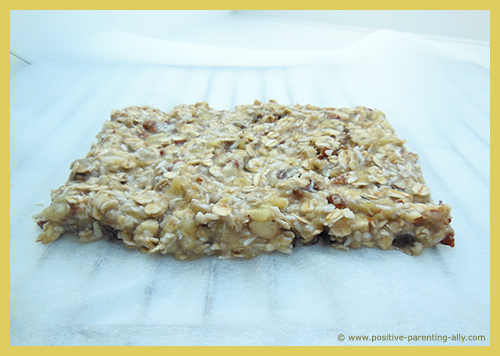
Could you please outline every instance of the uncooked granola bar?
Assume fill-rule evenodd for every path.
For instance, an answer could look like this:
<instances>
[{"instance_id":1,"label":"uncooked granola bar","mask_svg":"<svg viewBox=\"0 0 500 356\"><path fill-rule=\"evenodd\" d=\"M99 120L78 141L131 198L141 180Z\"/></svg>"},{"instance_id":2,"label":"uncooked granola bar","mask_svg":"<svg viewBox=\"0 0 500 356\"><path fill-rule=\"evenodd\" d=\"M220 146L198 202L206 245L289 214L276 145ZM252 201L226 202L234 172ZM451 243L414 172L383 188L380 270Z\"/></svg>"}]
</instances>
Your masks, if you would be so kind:
<instances>
[{"instance_id":1,"label":"uncooked granola bar","mask_svg":"<svg viewBox=\"0 0 500 356\"><path fill-rule=\"evenodd\" d=\"M384 250L396 249L417 256L426 248L437 244L454 245L449 205L433 203L417 162L418 156L404 148L404 140L399 139L381 111L360 107L353 109L320 108L308 105L283 106L273 101L266 103L256 102L252 105L238 106L232 111L217 111L204 102L191 105L180 105L167 113L151 107L131 107L113 111L87 156L72 163L68 183L52 192L52 204L35 217L43 230L37 241L48 243L56 240L66 231L77 234L82 242L95 241L106 236L120 239L129 247L138 248L141 252L171 254L177 259L188 260L205 255L215 255L221 258L251 257L277 250L290 254L298 241L307 246L322 240L336 248L378 247Z\"/></svg>"}]
</instances>

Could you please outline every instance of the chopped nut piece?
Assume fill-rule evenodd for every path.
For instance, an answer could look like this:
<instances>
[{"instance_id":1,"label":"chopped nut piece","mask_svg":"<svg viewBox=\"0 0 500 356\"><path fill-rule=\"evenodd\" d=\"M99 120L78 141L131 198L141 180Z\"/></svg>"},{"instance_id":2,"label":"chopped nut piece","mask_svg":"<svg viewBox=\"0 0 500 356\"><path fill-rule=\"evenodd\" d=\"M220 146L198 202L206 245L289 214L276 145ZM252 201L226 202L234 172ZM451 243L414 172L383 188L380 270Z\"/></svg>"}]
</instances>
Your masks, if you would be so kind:
<instances>
[{"instance_id":1,"label":"chopped nut piece","mask_svg":"<svg viewBox=\"0 0 500 356\"><path fill-rule=\"evenodd\" d=\"M272 215L272 210L269 208L263 207L261 208L251 209L249 212L250 217L255 220L258 221L265 221L270 219Z\"/></svg>"},{"instance_id":2,"label":"chopped nut piece","mask_svg":"<svg viewBox=\"0 0 500 356\"><path fill-rule=\"evenodd\" d=\"M443 240L440 241L441 244L451 246L449 247L454 247L455 245L454 235L455 234L451 233L450 234L446 236Z\"/></svg>"},{"instance_id":3,"label":"chopped nut piece","mask_svg":"<svg viewBox=\"0 0 500 356\"><path fill-rule=\"evenodd\" d=\"M286 207L288 205L288 201L287 199L276 196L272 196L269 200L269 203L282 209Z\"/></svg>"},{"instance_id":4,"label":"chopped nut piece","mask_svg":"<svg viewBox=\"0 0 500 356\"><path fill-rule=\"evenodd\" d=\"M252 232L258 236L263 238L266 239L271 239L275 237L279 232L279 228L277 223L270 221L253 221L249 223L249 227Z\"/></svg>"}]
</instances>

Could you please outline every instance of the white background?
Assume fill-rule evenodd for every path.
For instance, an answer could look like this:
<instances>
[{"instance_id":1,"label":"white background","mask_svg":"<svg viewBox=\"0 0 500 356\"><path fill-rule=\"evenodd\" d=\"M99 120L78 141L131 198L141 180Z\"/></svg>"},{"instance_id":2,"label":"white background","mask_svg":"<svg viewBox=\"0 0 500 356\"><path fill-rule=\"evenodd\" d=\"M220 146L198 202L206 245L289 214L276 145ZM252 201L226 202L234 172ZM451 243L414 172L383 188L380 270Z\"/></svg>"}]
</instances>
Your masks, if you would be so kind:
<instances>
[{"instance_id":1,"label":"white background","mask_svg":"<svg viewBox=\"0 0 500 356\"><path fill-rule=\"evenodd\" d=\"M481 57L489 62L489 38L490 17L488 10L396 11L383 10L373 11L350 10L336 11L234 11L227 10L199 11L59 11L52 10L40 11L35 10L27 11L11 10L10 49L31 61L62 56L77 49L82 42L102 32L114 31L134 34L152 38L240 48L267 49L323 50L344 48L376 30L386 29L424 35L446 45ZM11 75L25 67L25 63L11 55Z\"/></svg>"}]
</instances>

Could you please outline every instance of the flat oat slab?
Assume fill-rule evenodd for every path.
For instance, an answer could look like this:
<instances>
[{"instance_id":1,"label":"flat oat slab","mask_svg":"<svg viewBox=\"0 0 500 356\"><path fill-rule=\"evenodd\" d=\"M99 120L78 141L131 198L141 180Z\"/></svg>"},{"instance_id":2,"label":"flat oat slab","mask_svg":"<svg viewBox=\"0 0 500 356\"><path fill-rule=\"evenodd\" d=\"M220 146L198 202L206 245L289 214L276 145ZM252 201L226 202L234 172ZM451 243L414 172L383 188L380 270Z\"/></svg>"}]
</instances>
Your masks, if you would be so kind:
<instances>
[{"instance_id":1,"label":"flat oat slab","mask_svg":"<svg viewBox=\"0 0 500 356\"><path fill-rule=\"evenodd\" d=\"M87 156L72 163L68 183L52 192L52 204L35 217L43 231L37 239L44 243L54 242L66 231L77 234L82 242L91 242L107 236L121 240L129 247L137 247L141 252L171 254L177 259L187 260L206 255L215 255L221 258L251 257L277 250L290 254L298 241L307 246L323 240L335 248L379 247L384 250L395 249L417 256L426 248L437 244L454 245L449 205L433 203L417 162L417 155L406 150L404 141L397 137L381 111L360 107L353 109L320 108L311 106L285 106L272 101L264 104L257 101L252 105L239 106L230 111L215 110L204 103L181 105L166 113L151 107L130 107L112 112L110 120L106 122Z\"/></svg>"}]
</instances>

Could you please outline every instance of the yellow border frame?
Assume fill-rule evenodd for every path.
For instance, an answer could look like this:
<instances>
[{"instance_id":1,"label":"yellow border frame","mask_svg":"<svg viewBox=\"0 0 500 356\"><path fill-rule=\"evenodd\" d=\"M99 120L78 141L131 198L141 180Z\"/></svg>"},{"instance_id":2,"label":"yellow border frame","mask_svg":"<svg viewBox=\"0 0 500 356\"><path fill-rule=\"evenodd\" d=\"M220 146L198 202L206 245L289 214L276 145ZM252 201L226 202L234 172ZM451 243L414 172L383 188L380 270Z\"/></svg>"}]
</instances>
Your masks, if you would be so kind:
<instances>
[{"instance_id":1,"label":"yellow border frame","mask_svg":"<svg viewBox=\"0 0 500 356\"><path fill-rule=\"evenodd\" d=\"M167 2L149 2L145 3L114 1L107 3L100 1L87 1L83 3L73 3L57 1L46 1L42 2L28 1L8 4L9 13L2 11L6 18L4 23L10 24L10 10L17 10L38 9L42 10L57 9L129 9L138 10L139 5L144 9L160 9L164 8L173 9L229 9L237 7L241 9L304 9L306 5L310 10L333 8L338 10L345 9L423 9L473 9L490 10L491 26L490 32L495 33L496 23L494 19L496 14L490 1L463 2L452 2L420 1L416 4L405 4L393 1L374 2L370 1L344 2L340 4L325 1L304 3L300 2L293 3L282 1L273 2L256 0L248 4L220 1L203 2L199 1L190 1L187 5L180 2L171 3ZM381 352L390 354L403 352L411 355L424 350L407 349L403 350L391 348L364 350L349 349L348 351L344 348L316 347L305 350L301 347L280 347L279 349L267 347L256 350L251 348L219 347L215 349L207 347L200 348L172 347L165 349L158 347L153 347L146 350L137 351L163 355L167 353L192 353L243 354L264 353L275 354L276 352L290 354L310 352L320 355L331 356L333 352L343 351L348 352L356 351ZM43 353L46 348L28 349L21 347L10 347L10 319L9 296L4 297L3 310L5 324L2 341L2 347L7 354L15 354L33 351ZM7 188L10 184L3 174L1 187L2 205L3 210L2 219L2 226L10 226L9 207L9 200L10 194ZM491 304L491 311L490 346L472 352L489 353L498 347L494 336L498 330L495 317L498 313L498 309L495 304ZM5 165L9 164L10 138L10 124L7 120L7 129L2 130L2 159ZM59 354L70 352L75 355L89 351L83 350L51 347L49 352ZM9 252L4 250L4 279L9 283ZM495 280L498 261L491 259L491 281ZM498 155L498 145L494 140L491 147L493 161ZM496 300L497 292L496 285L492 284L490 300ZM490 128L492 132L497 133L499 125L496 121L492 121ZM134 349L121 347L114 352L133 353ZM496 216L497 208L494 204L489 216ZM497 228L492 224L490 235L497 235ZM491 196L498 196L498 188L492 187ZM108 351L99 346L96 352L101 353ZM493 45L492 58L496 58L496 49ZM495 239L491 239L492 248L496 249ZM432 346L430 352L442 352ZM3 98L6 102L5 108L9 107L6 94ZM453 347L452 352L460 352L457 348ZM496 87L492 85L492 93L496 92ZM493 170L490 175L495 176ZM7 230L6 235L10 236Z\"/></svg>"}]
</instances>

